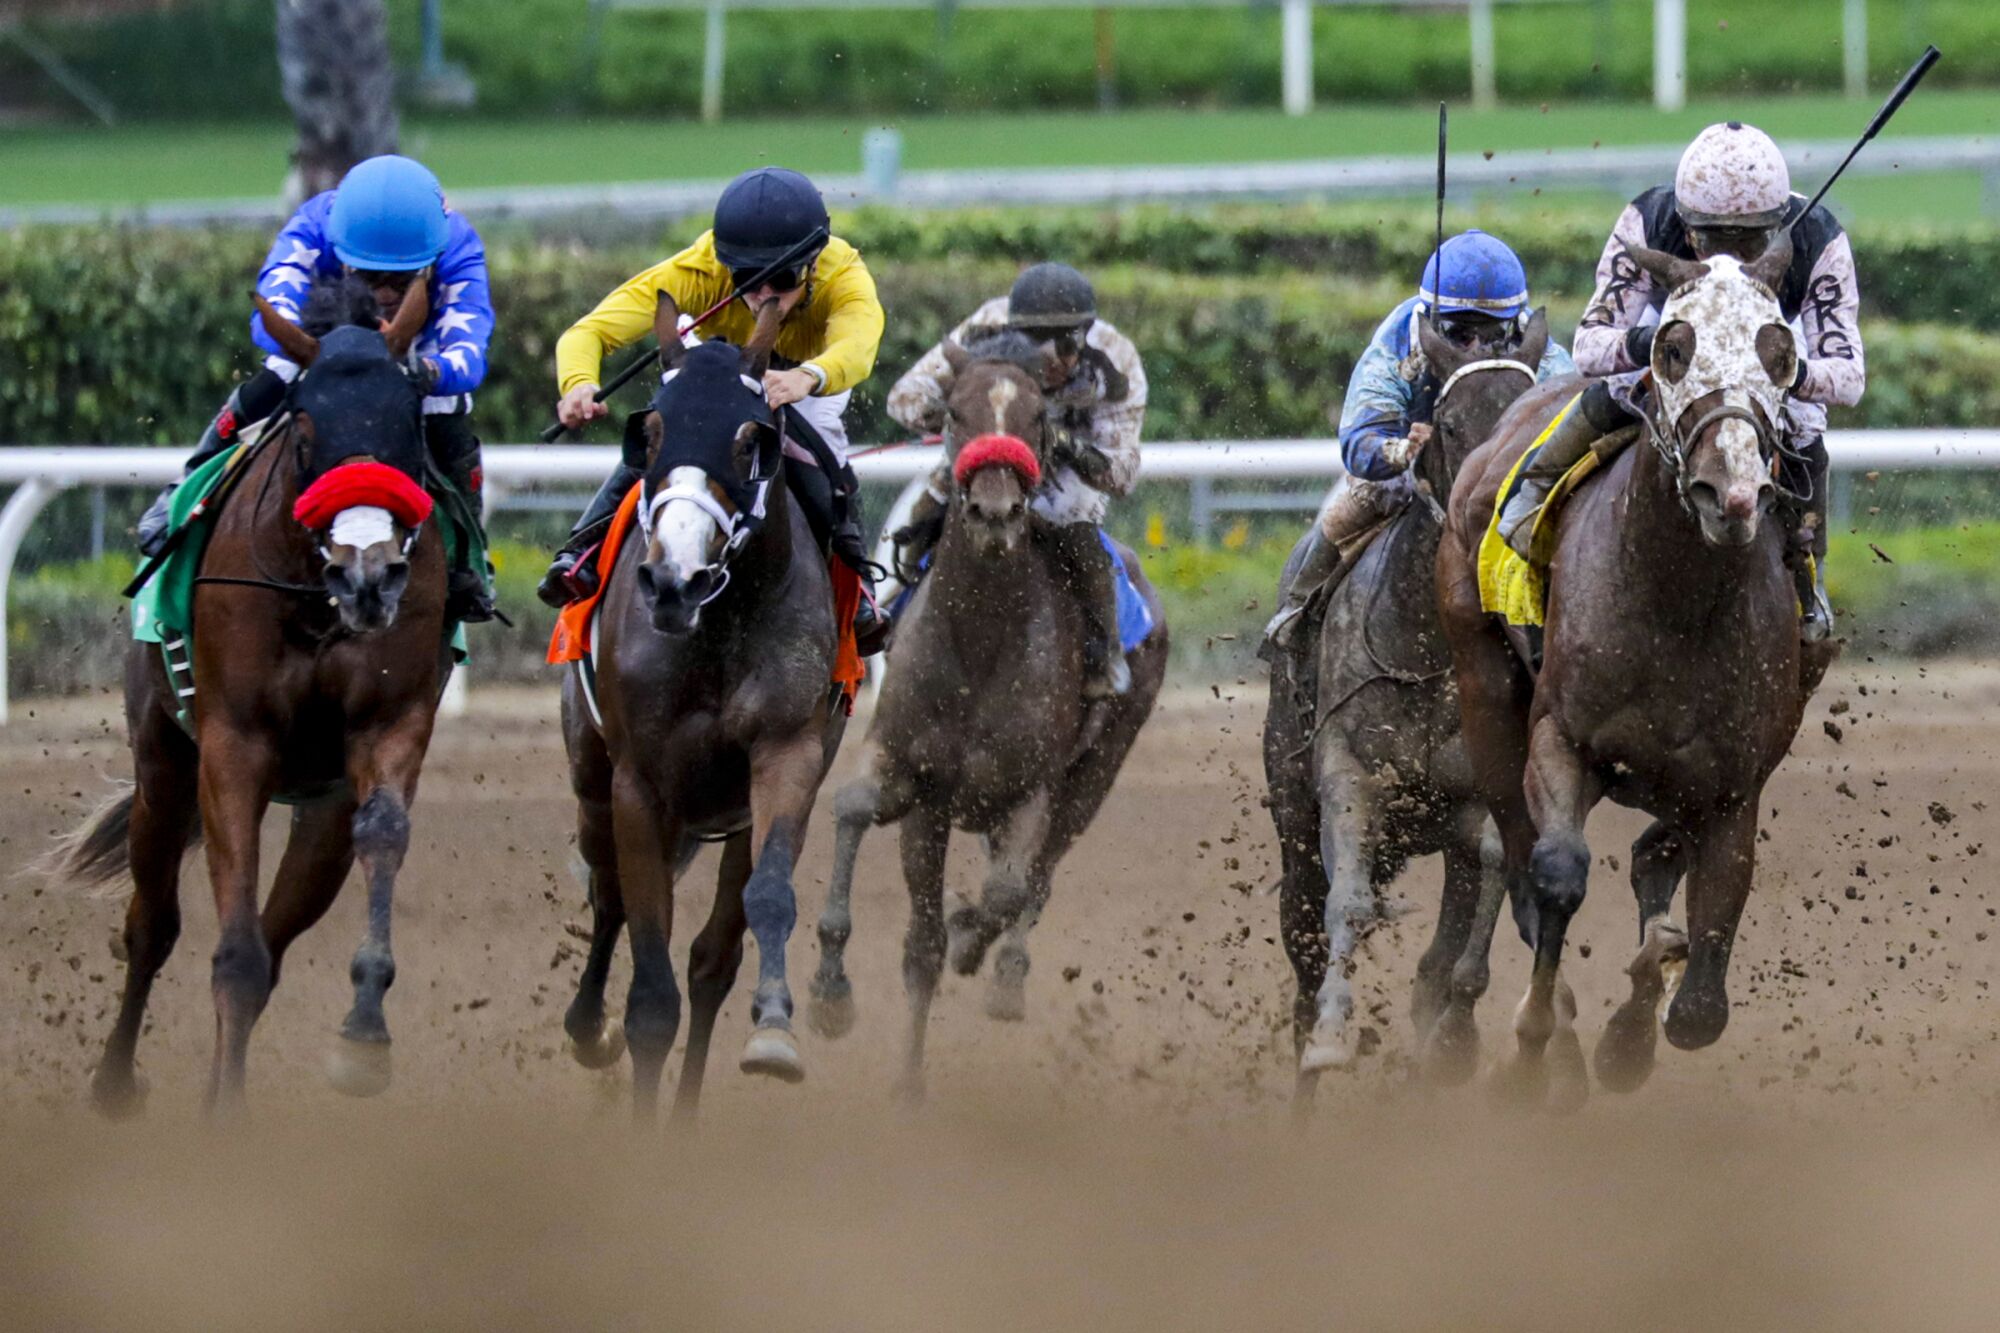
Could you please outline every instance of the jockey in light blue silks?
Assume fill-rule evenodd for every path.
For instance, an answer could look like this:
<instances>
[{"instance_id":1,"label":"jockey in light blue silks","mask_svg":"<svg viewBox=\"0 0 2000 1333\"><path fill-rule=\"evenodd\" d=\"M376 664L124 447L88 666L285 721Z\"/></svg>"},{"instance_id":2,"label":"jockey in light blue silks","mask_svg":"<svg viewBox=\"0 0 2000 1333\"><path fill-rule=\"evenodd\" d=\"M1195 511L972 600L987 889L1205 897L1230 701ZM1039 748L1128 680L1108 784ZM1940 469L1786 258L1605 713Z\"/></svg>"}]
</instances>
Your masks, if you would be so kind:
<instances>
[{"instance_id":1,"label":"jockey in light blue silks","mask_svg":"<svg viewBox=\"0 0 2000 1333\"><path fill-rule=\"evenodd\" d=\"M426 388L423 409L427 442L443 477L466 497L467 520L478 521L481 488L480 445L469 421L473 393L483 382L494 321L483 243L467 218L447 207L439 181L427 168L407 157L383 154L354 165L337 188L306 200L277 235L259 272L255 290L282 314L296 322L314 281L353 275L370 287L384 321L393 318L408 290L419 280L427 285L429 317L411 351L406 371ZM198 443L184 474L247 438L280 407L299 370L252 314L250 336L263 356L263 368L235 388ZM489 621L494 614L486 570L471 568L468 546L461 544L451 577L447 616L456 621ZM148 556L160 550L168 537L170 486L138 524L139 547Z\"/></svg>"},{"instance_id":2,"label":"jockey in light blue silks","mask_svg":"<svg viewBox=\"0 0 2000 1333\"><path fill-rule=\"evenodd\" d=\"M1483 231L1470 230L1448 239L1424 268L1419 292L1396 306L1382 322L1353 370L1337 425L1345 473L1322 505L1299 570L1266 630L1266 646L1295 647L1296 627L1311 595L1339 570L1342 546L1399 510L1413 494L1410 467L1430 437L1429 404L1438 387L1419 346L1418 321L1429 313L1438 333L1456 345L1494 347L1517 336L1530 308L1525 268L1507 245ZM1538 368L1540 381L1576 372L1568 351L1551 339Z\"/></svg>"}]
</instances>

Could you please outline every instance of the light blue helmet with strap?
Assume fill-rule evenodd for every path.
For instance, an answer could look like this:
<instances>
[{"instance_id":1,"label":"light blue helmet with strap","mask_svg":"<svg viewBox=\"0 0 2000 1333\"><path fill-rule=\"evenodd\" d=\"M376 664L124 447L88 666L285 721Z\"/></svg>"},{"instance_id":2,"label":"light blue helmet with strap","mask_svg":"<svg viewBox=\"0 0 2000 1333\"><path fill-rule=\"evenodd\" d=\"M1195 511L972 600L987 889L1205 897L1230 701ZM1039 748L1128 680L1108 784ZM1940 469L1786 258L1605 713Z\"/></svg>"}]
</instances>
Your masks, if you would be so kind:
<instances>
[{"instance_id":1,"label":"light blue helmet with strap","mask_svg":"<svg viewBox=\"0 0 2000 1333\"><path fill-rule=\"evenodd\" d=\"M1507 320L1517 317L1528 307L1528 286L1522 262L1503 241L1475 228L1445 239L1441 251L1426 262L1419 297L1436 313L1473 312Z\"/></svg>"},{"instance_id":2,"label":"light blue helmet with strap","mask_svg":"<svg viewBox=\"0 0 2000 1333\"><path fill-rule=\"evenodd\" d=\"M337 258L353 269L397 273L418 270L433 265L447 246L449 234L441 186L434 175L420 163L399 155L380 155L355 164L339 184L328 220L328 235Z\"/></svg>"}]
</instances>

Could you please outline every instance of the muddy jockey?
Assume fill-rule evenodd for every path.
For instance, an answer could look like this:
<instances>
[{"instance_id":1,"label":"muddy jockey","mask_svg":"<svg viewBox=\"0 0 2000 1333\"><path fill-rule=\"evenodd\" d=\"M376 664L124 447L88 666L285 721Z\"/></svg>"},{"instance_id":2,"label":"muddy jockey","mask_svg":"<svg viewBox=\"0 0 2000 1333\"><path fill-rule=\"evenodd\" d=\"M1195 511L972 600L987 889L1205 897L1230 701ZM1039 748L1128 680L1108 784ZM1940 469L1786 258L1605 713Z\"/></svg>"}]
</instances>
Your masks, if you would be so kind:
<instances>
[{"instance_id":1,"label":"muddy jockey","mask_svg":"<svg viewBox=\"0 0 2000 1333\"><path fill-rule=\"evenodd\" d=\"M1795 515L1788 555L1802 612L1800 635L1807 641L1823 640L1834 623L1825 588L1828 455L1823 440L1828 405L1857 405L1865 389L1865 364L1857 320L1858 287L1850 242L1830 212L1792 192L1786 160L1772 138L1754 127L1733 121L1708 127L1684 151L1672 185L1649 189L1626 206L1605 246L1596 274L1596 289L1575 336L1576 363L1585 376L1598 377L1575 410L1558 423L1500 518L1500 533L1520 553L1534 525L1529 521L1559 477L1582 458L1594 441L1635 419L1649 382L1652 344L1669 293L1626 252L1640 246L1692 261L1728 254L1748 263L1788 236L1793 255L1775 294L1799 349L1797 372L1779 414L1780 479Z\"/></svg>"},{"instance_id":2,"label":"muddy jockey","mask_svg":"<svg viewBox=\"0 0 2000 1333\"><path fill-rule=\"evenodd\" d=\"M561 336L556 347L560 424L573 430L608 413L599 389L602 357L651 333L663 299L672 301L683 320L728 300L701 332L746 346L761 307L776 302L784 318L762 392L773 412L788 407L786 450L801 467L791 469L793 487L802 502L822 509L834 553L860 575L864 592L854 625L863 655L879 650L887 624L878 612L864 542L858 482L847 461L849 442L843 417L853 391L873 370L885 321L872 276L855 247L829 232L830 220L820 193L802 173L768 166L744 173L724 189L715 207L712 228L679 253L627 280ZM598 580L594 561L583 559L601 540L620 503L642 475L621 460L581 516L539 586L541 600L557 608L592 593ZM765 272L795 252L797 265Z\"/></svg>"},{"instance_id":3,"label":"muddy jockey","mask_svg":"<svg viewBox=\"0 0 2000 1333\"><path fill-rule=\"evenodd\" d=\"M1079 601L1086 629L1085 693L1093 697L1125 693L1130 687L1130 670L1120 646L1114 569L1099 532L1111 497L1129 495L1138 477L1148 381L1132 340L1098 317L1093 286L1081 273L1062 263L1044 262L1023 270L1009 291L982 304L900 378L889 394L887 411L912 431L949 434L947 403L955 376L946 345L964 346L1005 329L1024 334L1045 348L1044 378L1048 407L1049 476L1032 501L1032 510L1047 521L1051 551ZM899 570L916 571L941 534L953 484L950 462L939 462L907 526L896 534Z\"/></svg>"},{"instance_id":4,"label":"muddy jockey","mask_svg":"<svg viewBox=\"0 0 2000 1333\"><path fill-rule=\"evenodd\" d=\"M1531 307L1524 265L1500 239L1476 229L1449 238L1425 265L1418 292L1395 307L1381 323L1351 374L1338 422L1338 435L1345 471L1321 507L1298 572L1266 630L1266 648L1305 648L1296 628L1313 594L1341 569L1342 548L1401 509L1414 491L1412 466L1431 436L1429 408L1440 388L1417 341L1418 322L1429 314L1438 333L1460 348L1497 348L1517 337ZM1538 365L1538 382L1576 372L1571 356L1551 339Z\"/></svg>"},{"instance_id":5,"label":"muddy jockey","mask_svg":"<svg viewBox=\"0 0 2000 1333\"><path fill-rule=\"evenodd\" d=\"M306 200L278 234L259 272L255 290L288 319L299 321L302 302L316 280L354 274L372 290L384 322L392 321L414 282L427 284L430 314L403 367L426 390L422 405L426 443L442 477L467 503L457 507L469 522L478 522L481 484L480 443L470 424L472 397L483 381L494 322L483 243L469 221L447 206L439 181L427 168L407 157L385 154L354 165L336 188ZM250 318L251 338L266 355L262 369L234 389L199 441L183 475L235 444L254 442L300 373L254 313ZM495 615L488 570L470 543L460 543L448 578L447 619L483 623ZM141 518L136 532L142 553L156 556L170 537L170 504L175 488L168 487Z\"/></svg>"}]
</instances>

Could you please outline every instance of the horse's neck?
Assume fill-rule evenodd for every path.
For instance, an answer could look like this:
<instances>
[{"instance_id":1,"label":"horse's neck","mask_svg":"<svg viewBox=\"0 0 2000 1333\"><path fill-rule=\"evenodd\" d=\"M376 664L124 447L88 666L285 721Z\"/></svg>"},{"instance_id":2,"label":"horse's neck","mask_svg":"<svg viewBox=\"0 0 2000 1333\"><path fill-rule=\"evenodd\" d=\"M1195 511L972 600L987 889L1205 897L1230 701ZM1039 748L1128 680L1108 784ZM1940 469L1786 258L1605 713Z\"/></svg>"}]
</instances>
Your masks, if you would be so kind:
<instances>
[{"instance_id":1,"label":"horse's neck","mask_svg":"<svg viewBox=\"0 0 2000 1333\"><path fill-rule=\"evenodd\" d=\"M320 561L310 533L291 518L300 489L300 463L288 430L254 447L259 453L248 461L204 554L203 570L225 576L268 578L308 583L319 575Z\"/></svg>"},{"instance_id":2,"label":"horse's neck","mask_svg":"<svg viewBox=\"0 0 2000 1333\"><path fill-rule=\"evenodd\" d=\"M739 603L745 614L754 616L760 608L779 598L788 583L795 547L792 530L791 496L784 478L781 474L770 483L766 496L766 513L757 530L730 563L730 582L744 594Z\"/></svg>"}]
</instances>

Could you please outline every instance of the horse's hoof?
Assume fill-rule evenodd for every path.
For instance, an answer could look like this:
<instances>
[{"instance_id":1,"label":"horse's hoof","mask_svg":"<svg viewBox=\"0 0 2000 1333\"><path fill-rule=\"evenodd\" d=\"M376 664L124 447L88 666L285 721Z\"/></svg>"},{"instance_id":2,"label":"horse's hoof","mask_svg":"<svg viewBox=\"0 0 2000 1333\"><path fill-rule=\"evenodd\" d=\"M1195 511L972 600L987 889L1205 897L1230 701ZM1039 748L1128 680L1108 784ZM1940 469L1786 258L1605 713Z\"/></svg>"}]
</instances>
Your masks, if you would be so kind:
<instances>
[{"instance_id":1,"label":"horse's hoof","mask_svg":"<svg viewBox=\"0 0 2000 1333\"><path fill-rule=\"evenodd\" d=\"M1427 1040L1449 1002L1449 994L1446 978L1430 978L1420 975L1413 985L1411 1003L1411 1017L1413 1029L1420 1041Z\"/></svg>"},{"instance_id":2,"label":"horse's hoof","mask_svg":"<svg viewBox=\"0 0 2000 1333\"><path fill-rule=\"evenodd\" d=\"M784 1028L758 1028L753 1031L745 1046L739 1065L741 1072L772 1077L787 1083L800 1083L805 1077L805 1068L791 1033Z\"/></svg>"},{"instance_id":3,"label":"horse's hoof","mask_svg":"<svg viewBox=\"0 0 2000 1333\"><path fill-rule=\"evenodd\" d=\"M143 1111L148 1091L146 1081L129 1071L114 1075L101 1069L93 1078L90 1089L90 1099L94 1108L106 1118L115 1121L131 1119Z\"/></svg>"},{"instance_id":4,"label":"horse's hoof","mask_svg":"<svg viewBox=\"0 0 2000 1333\"><path fill-rule=\"evenodd\" d=\"M1469 1010L1452 1004L1439 1015L1423 1048L1423 1070L1426 1080L1438 1087L1458 1087L1469 1081L1477 1071L1480 1048L1480 1036L1475 1018Z\"/></svg>"},{"instance_id":5,"label":"horse's hoof","mask_svg":"<svg viewBox=\"0 0 2000 1333\"><path fill-rule=\"evenodd\" d=\"M326 1060L326 1072L331 1085L338 1091L351 1097L371 1097L381 1094L391 1085L391 1044L387 1042L364 1042L338 1037Z\"/></svg>"},{"instance_id":6,"label":"horse's hoof","mask_svg":"<svg viewBox=\"0 0 2000 1333\"><path fill-rule=\"evenodd\" d=\"M115 928L110 933L109 947L112 958L121 965L129 962L129 951L123 928Z\"/></svg>"},{"instance_id":7,"label":"horse's hoof","mask_svg":"<svg viewBox=\"0 0 2000 1333\"><path fill-rule=\"evenodd\" d=\"M1021 1022L1025 1016L1025 988L1018 982L1008 983L997 980L988 990L985 1006L987 1016L992 1020L1004 1022Z\"/></svg>"},{"instance_id":8,"label":"horse's hoof","mask_svg":"<svg viewBox=\"0 0 2000 1333\"><path fill-rule=\"evenodd\" d=\"M1727 1024L1729 1016L1729 1005L1725 996L1709 999L1682 988L1668 1007L1664 1025L1665 1036L1672 1045L1681 1050L1698 1050L1712 1044L1719 1039Z\"/></svg>"},{"instance_id":9,"label":"horse's hoof","mask_svg":"<svg viewBox=\"0 0 2000 1333\"><path fill-rule=\"evenodd\" d=\"M1299 1073L1303 1075L1350 1069L1354 1064L1358 1055L1352 1042L1342 1039L1334 1041L1312 1040L1300 1054Z\"/></svg>"},{"instance_id":10,"label":"horse's hoof","mask_svg":"<svg viewBox=\"0 0 2000 1333\"><path fill-rule=\"evenodd\" d=\"M946 923L948 960L953 971L959 975L970 976L976 973L983 962L991 940L981 934L981 914L977 908L969 904L961 906L950 913Z\"/></svg>"},{"instance_id":11,"label":"horse's hoof","mask_svg":"<svg viewBox=\"0 0 2000 1333\"><path fill-rule=\"evenodd\" d=\"M1549 1089L1549 1070L1538 1051L1532 1055L1524 1053L1497 1067L1489 1084L1489 1094L1495 1105L1516 1110L1532 1110L1540 1108L1547 1100Z\"/></svg>"},{"instance_id":12,"label":"horse's hoof","mask_svg":"<svg viewBox=\"0 0 2000 1333\"><path fill-rule=\"evenodd\" d=\"M1547 1050L1548 1090L1545 1103L1548 1110L1557 1114L1575 1114L1588 1102L1590 1089L1589 1076L1580 1038L1573 1028L1565 1028L1554 1035Z\"/></svg>"},{"instance_id":13,"label":"horse's hoof","mask_svg":"<svg viewBox=\"0 0 2000 1333\"><path fill-rule=\"evenodd\" d=\"M854 1027L856 1020L856 1008L850 984L843 980L837 986L831 985L824 988L815 983L808 1001L808 1023L816 1034L827 1039L838 1039L848 1034Z\"/></svg>"},{"instance_id":14,"label":"horse's hoof","mask_svg":"<svg viewBox=\"0 0 2000 1333\"><path fill-rule=\"evenodd\" d=\"M588 1070L601 1070L616 1064L623 1056L626 1049L626 1041L622 1028L606 1022L601 1023L596 1033L580 1038L572 1034L570 1042L570 1053L577 1064Z\"/></svg>"},{"instance_id":15,"label":"horse's hoof","mask_svg":"<svg viewBox=\"0 0 2000 1333\"><path fill-rule=\"evenodd\" d=\"M1592 1066L1597 1080L1607 1090L1619 1094L1634 1092L1647 1081L1654 1067L1658 1032L1658 1024L1653 1003L1649 1000L1634 997L1613 1013L1593 1054Z\"/></svg>"}]
</instances>

